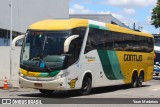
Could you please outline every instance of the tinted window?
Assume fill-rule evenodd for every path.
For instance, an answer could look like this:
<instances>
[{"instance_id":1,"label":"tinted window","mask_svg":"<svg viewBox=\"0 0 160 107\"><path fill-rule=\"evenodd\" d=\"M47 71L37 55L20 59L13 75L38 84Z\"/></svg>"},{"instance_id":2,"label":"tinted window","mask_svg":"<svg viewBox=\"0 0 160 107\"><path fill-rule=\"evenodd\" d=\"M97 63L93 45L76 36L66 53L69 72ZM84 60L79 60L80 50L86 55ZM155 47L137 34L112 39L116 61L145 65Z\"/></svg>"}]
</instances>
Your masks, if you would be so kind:
<instances>
[{"instance_id":1,"label":"tinted window","mask_svg":"<svg viewBox=\"0 0 160 107\"><path fill-rule=\"evenodd\" d=\"M92 50L97 49L108 50L112 50L113 48L113 41L111 33L107 31L93 28L90 28L88 36L86 45L85 52L86 53Z\"/></svg>"},{"instance_id":2,"label":"tinted window","mask_svg":"<svg viewBox=\"0 0 160 107\"><path fill-rule=\"evenodd\" d=\"M96 29L94 28L90 28L86 45L85 52L86 53L90 51L95 49L108 50L122 51L126 51L143 52L149 52L153 51L153 47L154 43L153 38L149 37L140 36L129 34L122 33L109 31L105 30Z\"/></svg>"}]
</instances>

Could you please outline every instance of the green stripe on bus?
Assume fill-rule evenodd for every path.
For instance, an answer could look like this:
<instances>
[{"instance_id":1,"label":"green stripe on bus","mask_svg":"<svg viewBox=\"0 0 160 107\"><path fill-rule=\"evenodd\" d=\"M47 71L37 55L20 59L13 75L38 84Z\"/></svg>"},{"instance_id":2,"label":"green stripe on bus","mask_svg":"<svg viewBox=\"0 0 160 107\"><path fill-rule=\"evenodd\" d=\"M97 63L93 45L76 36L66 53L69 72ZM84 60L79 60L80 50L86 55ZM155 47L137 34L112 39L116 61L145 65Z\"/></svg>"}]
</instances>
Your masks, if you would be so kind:
<instances>
[{"instance_id":1,"label":"green stripe on bus","mask_svg":"<svg viewBox=\"0 0 160 107\"><path fill-rule=\"evenodd\" d=\"M41 73L40 72L39 77L53 77L57 75L60 71L52 71L54 72L46 73Z\"/></svg>"},{"instance_id":2,"label":"green stripe on bus","mask_svg":"<svg viewBox=\"0 0 160 107\"><path fill-rule=\"evenodd\" d=\"M124 79L124 77L121 70L118 58L116 52L117 51L107 51L109 58L112 68L112 72L113 72L117 80L118 79Z\"/></svg>"},{"instance_id":3,"label":"green stripe on bus","mask_svg":"<svg viewBox=\"0 0 160 107\"><path fill-rule=\"evenodd\" d=\"M99 50L97 51L100 58L101 63L105 74L108 79L113 80L124 79L124 75L123 77L120 66L117 55L115 51L107 51L103 50Z\"/></svg>"},{"instance_id":4,"label":"green stripe on bus","mask_svg":"<svg viewBox=\"0 0 160 107\"><path fill-rule=\"evenodd\" d=\"M47 77L48 75L48 73L40 73L38 77Z\"/></svg>"},{"instance_id":5,"label":"green stripe on bus","mask_svg":"<svg viewBox=\"0 0 160 107\"><path fill-rule=\"evenodd\" d=\"M108 30L108 28L104 26L95 25L93 24L89 24L89 27L92 28L100 29L104 30Z\"/></svg>"},{"instance_id":6,"label":"green stripe on bus","mask_svg":"<svg viewBox=\"0 0 160 107\"><path fill-rule=\"evenodd\" d=\"M108 30L108 28L104 26L99 26L99 29L106 30Z\"/></svg>"},{"instance_id":7,"label":"green stripe on bus","mask_svg":"<svg viewBox=\"0 0 160 107\"><path fill-rule=\"evenodd\" d=\"M49 75L47 76L53 77L57 75L60 71L59 69L58 71L56 71L49 73Z\"/></svg>"}]
</instances>

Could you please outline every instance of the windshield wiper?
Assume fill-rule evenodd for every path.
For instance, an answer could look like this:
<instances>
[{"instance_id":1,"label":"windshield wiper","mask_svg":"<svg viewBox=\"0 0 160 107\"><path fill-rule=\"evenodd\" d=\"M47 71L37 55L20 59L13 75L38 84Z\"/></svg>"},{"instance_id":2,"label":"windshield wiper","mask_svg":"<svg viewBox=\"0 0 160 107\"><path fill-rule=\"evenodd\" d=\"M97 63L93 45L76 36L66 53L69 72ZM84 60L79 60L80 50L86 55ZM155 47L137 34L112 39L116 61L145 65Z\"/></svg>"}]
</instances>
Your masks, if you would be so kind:
<instances>
[{"instance_id":1,"label":"windshield wiper","mask_svg":"<svg viewBox=\"0 0 160 107\"><path fill-rule=\"evenodd\" d=\"M52 70L49 66L45 65L45 68L51 72Z\"/></svg>"},{"instance_id":2,"label":"windshield wiper","mask_svg":"<svg viewBox=\"0 0 160 107\"><path fill-rule=\"evenodd\" d=\"M22 66L26 68L27 71L31 71L32 70L37 68L35 67L36 68L25 65L21 64Z\"/></svg>"},{"instance_id":3,"label":"windshield wiper","mask_svg":"<svg viewBox=\"0 0 160 107\"><path fill-rule=\"evenodd\" d=\"M55 66L54 64L54 67L45 66L45 68L51 72L51 71L55 71L55 69L57 69L58 67L58 69L62 67L63 66Z\"/></svg>"},{"instance_id":4,"label":"windshield wiper","mask_svg":"<svg viewBox=\"0 0 160 107\"><path fill-rule=\"evenodd\" d=\"M61 56L72 56L72 54L61 54Z\"/></svg>"}]
</instances>

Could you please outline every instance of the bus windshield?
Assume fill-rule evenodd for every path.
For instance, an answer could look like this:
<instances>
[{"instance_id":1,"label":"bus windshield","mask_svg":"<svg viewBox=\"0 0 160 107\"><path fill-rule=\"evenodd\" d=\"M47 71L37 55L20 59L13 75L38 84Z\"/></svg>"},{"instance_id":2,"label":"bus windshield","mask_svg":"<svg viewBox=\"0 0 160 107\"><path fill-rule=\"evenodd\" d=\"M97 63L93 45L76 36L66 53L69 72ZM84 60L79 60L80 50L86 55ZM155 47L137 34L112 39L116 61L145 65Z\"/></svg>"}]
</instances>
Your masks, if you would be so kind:
<instances>
[{"instance_id":1,"label":"bus windshield","mask_svg":"<svg viewBox=\"0 0 160 107\"><path fill-rule=\"evenodd\" d=\"M46 31L28 31L26 35L22 49L21 60L21 65L29 69L30 70L35 71L39 69L43 70L52 71L58 69L62 69L64 61L66 56L63 55L64 51L64 43L67 38L68 36L69 38L70 32L68 31L56 31L52 32Z\"/></svg>"}]
</instances>

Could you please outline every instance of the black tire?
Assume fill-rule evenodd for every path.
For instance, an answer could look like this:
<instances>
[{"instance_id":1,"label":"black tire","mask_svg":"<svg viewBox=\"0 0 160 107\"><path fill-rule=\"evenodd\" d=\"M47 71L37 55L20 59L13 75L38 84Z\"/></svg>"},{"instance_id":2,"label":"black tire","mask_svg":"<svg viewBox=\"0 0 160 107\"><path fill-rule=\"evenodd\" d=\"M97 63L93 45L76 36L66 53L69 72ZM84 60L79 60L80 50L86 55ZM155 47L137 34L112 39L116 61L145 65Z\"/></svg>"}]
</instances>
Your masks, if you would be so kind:
<instances>
[{"instance_id":1,"label":"black tire","mask_svg":"<svg viewBox=\"0 0 160 107\"><path fill-rule=\"evenodd\" d=\"M159 73L155 73L156 76L159 76Z\"/></svg>"},{"instance_id":2,"label":"black tire","mask_svg":"<svg viewBox=\"0 0 160 107\"><path fill-rule=\"evenodd\" d=\"M52 94L54 91L55 90L49 90L39 89L39 90L42 94L47 96Z\"/></svg>"},{"instance_id":3,"label":"black tire","mask_svg":"<svg viewBox=\"0 0 160 107\"><path fill-rule=\"evenodd\" d=\"M131 82L131 84L130 84L132 88L133 88L137 87L138 83L137 85L138 81L138 76L136 72L135 71L132 75Z\"/></svg>"},{"instance_id":4,"label":"black tire","mask_svg":"<svg viewBox=\"0 0 160 107\"><path fill-rule=\"evenodd\" d=\"M78 91L79 94L82 95L87 95L91 92L92 84L91 78L90 78L86 76L85 76L83 80L81 89L79 90Z\"/></svg>"},{"instance_id":5,"label":"black tire","mask_svg":"<svg viewBox=\"0 0 160 107\"><path fill-rule=\"evenodd\" d=\"M144 80L144 76L142 72L141 72L138 78L138 81L137 86L140 87L141 87Z\"/></svg>"}]
</instances>

